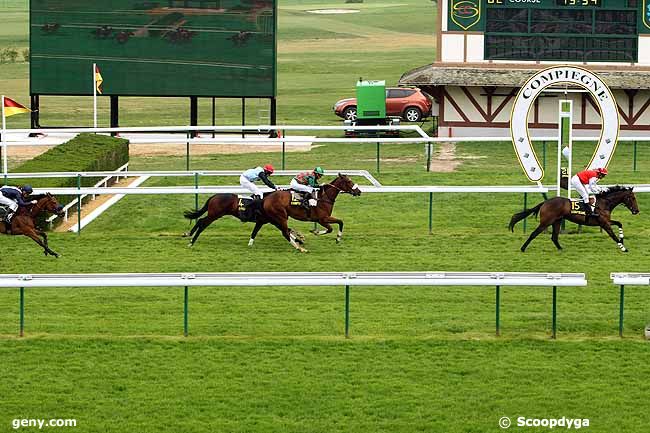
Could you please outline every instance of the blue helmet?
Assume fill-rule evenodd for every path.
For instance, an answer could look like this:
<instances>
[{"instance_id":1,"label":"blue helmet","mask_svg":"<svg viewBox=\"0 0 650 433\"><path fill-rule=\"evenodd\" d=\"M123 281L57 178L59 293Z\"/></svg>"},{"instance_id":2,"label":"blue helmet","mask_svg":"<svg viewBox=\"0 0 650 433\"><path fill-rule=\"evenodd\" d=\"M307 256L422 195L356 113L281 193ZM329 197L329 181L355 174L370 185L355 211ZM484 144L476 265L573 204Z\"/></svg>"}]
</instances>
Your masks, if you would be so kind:
<instances>
[{"instance_id":1,"label":"blue helmet","mask_svg":"<svg viewBox=\"0 0 650 433\"><path fill-rule=\"evenodd\" d=\"M21 191L25 192L23 193L31 194L33 191L32 185L26 184L21 187Z\"/></svg>"}]
</instances>

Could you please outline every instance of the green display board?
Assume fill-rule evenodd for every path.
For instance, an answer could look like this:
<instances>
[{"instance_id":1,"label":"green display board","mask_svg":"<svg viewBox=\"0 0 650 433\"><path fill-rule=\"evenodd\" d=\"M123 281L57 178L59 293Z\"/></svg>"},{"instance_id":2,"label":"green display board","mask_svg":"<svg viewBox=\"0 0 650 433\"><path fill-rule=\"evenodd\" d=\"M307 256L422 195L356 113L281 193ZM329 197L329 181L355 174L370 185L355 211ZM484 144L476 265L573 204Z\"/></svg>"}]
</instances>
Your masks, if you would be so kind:
<instances>
[{"instance_id":1,"label":"green display board","mask_svg":"<svg viewBox=\"0 0 650 433\"><path fill-rule=\"evenodd\" d=\"M276 95L276 23L277 5L274 0L168 0L152 1L130 0L30 0L30 93L35 94L66 95L93 95L92 64L96 63L103 76L103 95L151 96L272 97Z\"/></svg>"}]
</instances>

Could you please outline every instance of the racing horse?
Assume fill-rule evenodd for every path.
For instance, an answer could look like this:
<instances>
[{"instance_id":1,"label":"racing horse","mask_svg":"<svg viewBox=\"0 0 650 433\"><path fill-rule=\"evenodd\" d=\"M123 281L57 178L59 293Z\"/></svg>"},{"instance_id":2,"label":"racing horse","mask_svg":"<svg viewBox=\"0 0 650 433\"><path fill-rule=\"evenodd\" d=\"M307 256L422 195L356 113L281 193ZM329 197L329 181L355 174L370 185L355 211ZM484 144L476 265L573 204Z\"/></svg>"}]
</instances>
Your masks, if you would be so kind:
<instances>
[{"instance_id":1,"label":"racing horse","mask_svg":"<svg viewBox=\"0 0 650 433\"><path fill-rule=\"evenodd\" d=\"M56 257L60 255L48 247L48 240L46 232L36 227L35 220L43 211L63 216L62 207L53 195L49 193L44 195L34 195L29 198L37 201L37 203L28 207L19 207L11 221L11 225L8 232L6 222L0 222L0 233L15 235L23 235L32 239L44 249L44 254Z\"/></svg>"},{"instance_id":2,"label":"racing horse","mask_svg":"<svg viewBox=\"0 0 650 433\"><path fill-rule=\"evenodd\" d=\"M331 183L322 185L319 193L317 206L309 209L291 204L292 198L292 191L277 191L263 201L263 210L267 220L262 219L257 221L252 233L248 245L252 246L257 235L262 226L268 222L272 223L279 229L294 248L302 252L308 252L303 246L298 234L287 227L288 216L296 220L316 222L325 228L325 230L311 230L316 235L330 234L333 230L331 224L336 223L339 228L335 242L340 243L342 239L344 224L342 220L331 216L336 199L339 193L348 193L355 197L361 195L361 191L355 183L345 175L339 173L337 177Z\"/></svg>"},{"instance_id":3,"label":"racing horse","mask_svg":"<svg viewBox=\"0 0 650 433\"><path fill-rule=\"evenodd\" d=\"M591 216L587 217L583 214L572 213L571 209L572 205L569 199L562 197L555 197L547 200L530 209L526 209L513 215L509 224L509 228L512 232L516 223L532 214L539 215L539 224L522 246L520 251L524 252L529 244L543 231L549 226L553 226L551 239L558 250L562 249L558 239L562 220L566 219L580 225L593 226L601 226L623 252L629 252L624 244L623 223L611 219L611 212L620 204L624 204L633 215L639 214L639 210L633 188L621 186L613 186L596 195L596 209L598 216ZM617 238L612 229L612 225L617 226L619 233Z\"/></svg>"},{"instance_id":4,"label":"racing horse","mask_svg":"<svg viewBox=\"0 0 650 433\"><path fill-rule=\"evenodd\" d=\"M279 229L285 238L297 249L302 252L308 251L300 245L303 241L301 235L288 227L288 217L290 216L298 220L319 222L326 230L316 234L330 233L332 229L330 223L335 223L339 225L339 232L337 236L337 243L341 240L344 222L331 216L332 209L339 192L349 193L356 197L362 193L358 188L347 176L339 174L335 180L322 186L318 205L309 211L299 206L291 205L291 191L278 191L265 195L260 213L256 219L256 225L251 235L249 246L252 246L256 235L264 224L271 223ZM189 244L190 248L196 242L200 234L214 221L226 215L234 216L241 220L241 215L239 211L239 197L235 194L216 194L209 198L201 209L185 212L184 217L190 219L199 219L189 232L183 235L192 237ZM206 212L206 217L198 218Z\"/></svg>"}]
</instances>

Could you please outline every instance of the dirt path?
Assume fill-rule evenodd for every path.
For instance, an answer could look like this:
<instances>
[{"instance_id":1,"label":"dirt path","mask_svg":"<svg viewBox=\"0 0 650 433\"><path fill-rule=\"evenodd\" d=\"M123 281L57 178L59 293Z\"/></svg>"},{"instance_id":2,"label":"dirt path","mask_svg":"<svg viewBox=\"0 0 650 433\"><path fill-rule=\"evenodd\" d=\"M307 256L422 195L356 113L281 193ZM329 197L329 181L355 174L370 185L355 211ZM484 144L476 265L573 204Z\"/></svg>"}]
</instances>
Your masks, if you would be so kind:
<instances>
[{"instance_id":1,"label":"dirt path","mask_svg":"<svg viewBox=\"0 0 650 433\"><path fill-rule=\"evenodd\" d=\"M95 200L90 200L84 203L81 210L81 217L82 219L88 215L93 211L113 197L113 194L104 194L96 196ZM65 232L74 226L78 224L76 206L69 211L68 221L65 221L54 229L55 232ZM111 187L126 187L136 180L138 177L132 177L130 178L122 179L118 182L111 185Z\"/></svg>"},{"instance_id":2,"label":"dirt path","mask_svg":"<svg viewBox=\"0 0 650 433\"><path fill-rule=\"evenodd\" d=\"M484 156L480 156L458 155L456 152L456 144L452 142L440 142L435 147L435 151L432 157L430 166L432 172L453 172L466 160L485 158Z\"/></svg>"}]
</instances>

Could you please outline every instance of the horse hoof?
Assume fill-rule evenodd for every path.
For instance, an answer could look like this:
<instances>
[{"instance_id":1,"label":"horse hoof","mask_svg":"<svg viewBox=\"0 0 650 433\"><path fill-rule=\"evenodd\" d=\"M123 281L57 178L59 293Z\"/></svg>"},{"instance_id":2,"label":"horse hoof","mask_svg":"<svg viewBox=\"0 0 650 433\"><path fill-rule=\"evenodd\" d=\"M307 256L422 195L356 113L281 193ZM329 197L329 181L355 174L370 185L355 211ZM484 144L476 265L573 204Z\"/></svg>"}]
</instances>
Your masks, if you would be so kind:
<instances>
[{"instance_id":1,"label":"horse hoof","mask_svg":"<svg viewBox=\"0 0 650 433\"><path fill-rule=\"evenodd\" d=\"M189 243L188 246L188 248L192 248L193 247L193 243Z\"/></svg>"},{"instance_id":2,"label":"horse hoof","mask_svg":"<svg viewBox=\"0 0 650 433\"><path fill-rule=\"evenodd\" d=\"M337 244L339 244L343 241L341 239L337 238L336 241Z\"/></svg>"},{"instance_id":3,"label":"horse hoof","mask_svg":"<svg viewBox=\"0 0 650 433\"><path fill-rule=\"evenodd\" d=\"M183 234L182 232L182 237L188 237L190 236L189 232L184 232Z\"/></svg>"}]
</instances>

